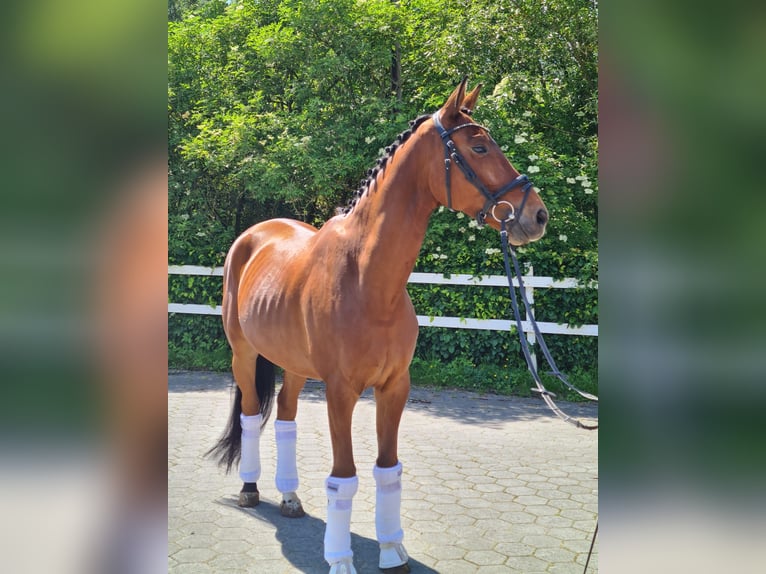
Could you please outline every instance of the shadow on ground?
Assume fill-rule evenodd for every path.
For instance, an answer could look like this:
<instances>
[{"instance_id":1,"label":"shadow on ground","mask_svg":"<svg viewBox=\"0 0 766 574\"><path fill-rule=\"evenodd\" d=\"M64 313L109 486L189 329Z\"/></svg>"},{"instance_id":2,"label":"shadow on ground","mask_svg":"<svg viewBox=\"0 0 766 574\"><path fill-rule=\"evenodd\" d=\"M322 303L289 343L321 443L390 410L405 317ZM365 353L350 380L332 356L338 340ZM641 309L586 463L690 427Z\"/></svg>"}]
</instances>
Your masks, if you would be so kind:
<instances>
[{"instance_id":1,"label":"shadow on ground","mask_svg":"<svg viewBox=\"0 0 766 574\"><path fill-rule=\"evenodd\" d=\"M256 519L272 525L276 530L275 536L281 545L283 555L297 572L308 574L326 574L329 568L323 557L323 541L326 522L309 514L299 519L288 518L281 516L279 506L275 503L262 500L255 508L240 508L235 497L220 498L216 503L246 514ZM379 573L378 562L378 542L351 532L351 544L354 555L354 563L359 574ZM439 574L435 570L410 557L409 563L412 574Z\"/></svg>"},{"instance_id":2,"label":"shadow on ground","mask_svg":"<svg viewBox=\"0 0 766 574\"><path fill-rule=\"evenodd\" d=\"M445 417L468 424L494 425L517 420L554 419L556 418L541 399L494 395L455 390L433 389L413 386L406 409L414 411L418 411L439 417ZM169 373L168 389L170 393L187 392L207 392L233 389L233 380L231 374L225 373L178 371ZM572 417L594 421L598 416L598 407L592 404L557 401L562 410ZM325 402L324 384L320 381L308 381L300 397L300 401L314 401ZM372 389L368 389L362 394L361 401L374 401Z\"/></svg>"}]
</instances>

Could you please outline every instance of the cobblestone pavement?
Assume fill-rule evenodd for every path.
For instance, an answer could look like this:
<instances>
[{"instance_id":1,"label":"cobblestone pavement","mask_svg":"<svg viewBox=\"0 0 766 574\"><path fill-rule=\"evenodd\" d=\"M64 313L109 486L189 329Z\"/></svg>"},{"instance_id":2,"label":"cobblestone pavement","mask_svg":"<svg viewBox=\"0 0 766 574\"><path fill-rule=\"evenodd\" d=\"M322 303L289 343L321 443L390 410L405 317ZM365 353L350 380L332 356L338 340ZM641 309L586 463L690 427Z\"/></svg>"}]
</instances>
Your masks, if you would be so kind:
<instances>
[{"instance_id":1,"label":"cobblestone pavement","mask_svg":"<svg viewBox=\"0 0 766 574\"><path fill-rule=\"evenodd\" d=\"M582 573L597 519L597 433L572 427L554 417L541 400L413 388L401 425L399 457L403 464L402 522L412 573ZM326 500L323 483L332 463L323 383L309 381L302 394L298 413L298 467L301 480L300 493L307 515L297 520L279 515L280 496L274 485L275 459L273 415L261 440L262 476L259 482L262 503L254 509L240 509L235 502L241 484L235 472L227 475L202 455L220 436L230 415L231 376L212 373L172 372L169 377L168 436L169 571L175 573L222 572L327 574L323 553ZM374 401L370 392L363 394L354 413L354 449L360 484L353 502L352 543L358 574L378 573L374 520L375 489L372 470L376 456ZM596 407L564 404L566 412L593 420L597 415ZM587 573L598 572L598 538Z\"/></svg>"}]
</instances>

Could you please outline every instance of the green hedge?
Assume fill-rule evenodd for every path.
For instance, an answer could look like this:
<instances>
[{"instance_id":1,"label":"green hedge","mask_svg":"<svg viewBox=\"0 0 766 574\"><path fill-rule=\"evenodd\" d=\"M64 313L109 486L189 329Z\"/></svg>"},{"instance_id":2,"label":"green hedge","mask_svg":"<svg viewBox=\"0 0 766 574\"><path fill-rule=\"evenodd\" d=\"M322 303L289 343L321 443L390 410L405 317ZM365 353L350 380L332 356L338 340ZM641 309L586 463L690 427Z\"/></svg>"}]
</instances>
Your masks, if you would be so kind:
<instances>
[{"instance_id":1,"label":"green hedge","mask_svg":"<svg viewBox=\"0 0 766 574\"><path fill-rule=\"evenodd\" d=\"M594 3L569 0L480 0L447 4L430 0L366 0L177 1L169 4L168 53L169 263L220 267L235 236L257 221L284 215L319 225L352 196L362 175L411 118L438 109L463 75L485 85L474 118L487 127L514 165L533 180L552 215L545 238L518 251L537 276L573 277L587 283L598 277L597 11ZM525 371L514 336L505 333L423 328L412 376L439 385L450 379L475 388L520 392ZM492 275L503 274L497 232L476 228L467 217L442 210L434 214L416 266L416 271ZM191 368L227 368L228 352L218 318L170 315L170 365ZM419 314L487 318L510 318L507 295L501 288L417 286L409 288ZM535 290L537 319L576 325L598 323L597 290ZM597 339L588 337L550 336L545 338L561 367L591 381L596 381ZM220 304L220 278L169 277L169 299L173 302ZM399 60L401 75L392 76L392 58Z\"/></svg>"}]
</instances>

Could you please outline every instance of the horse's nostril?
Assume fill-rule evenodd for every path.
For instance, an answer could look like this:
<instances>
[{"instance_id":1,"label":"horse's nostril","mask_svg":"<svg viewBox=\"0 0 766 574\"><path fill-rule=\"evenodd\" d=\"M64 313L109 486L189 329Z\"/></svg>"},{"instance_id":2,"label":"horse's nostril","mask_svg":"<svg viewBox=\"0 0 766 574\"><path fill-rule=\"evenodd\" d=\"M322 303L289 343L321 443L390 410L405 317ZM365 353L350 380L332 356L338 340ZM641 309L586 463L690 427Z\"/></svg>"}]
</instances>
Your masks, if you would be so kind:
<instances>
[{"instance_id":1,"label":"horse's nostril","mask_svg":"<svg viewBox=\"0 0 766 574\"><path fill-rule=\"evenodd\" d=\"M545 209L541 208L537 213L536 218L538 224L542 226L546 224L548 220L548 213Z\"/></svg>"}]
</instances>

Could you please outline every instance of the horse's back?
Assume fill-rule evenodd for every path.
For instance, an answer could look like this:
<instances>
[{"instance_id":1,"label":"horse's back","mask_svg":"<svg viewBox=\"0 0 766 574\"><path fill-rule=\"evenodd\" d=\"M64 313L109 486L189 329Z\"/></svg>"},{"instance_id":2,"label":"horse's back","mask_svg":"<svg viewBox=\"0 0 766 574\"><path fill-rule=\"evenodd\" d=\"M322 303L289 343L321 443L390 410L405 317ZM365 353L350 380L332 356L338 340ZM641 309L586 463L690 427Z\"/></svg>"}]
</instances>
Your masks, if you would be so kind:
<instances>
[{"instance_id":1,"label":"horse's back","mask_svg":"<svg viewBox=\"0 0 766 574\"><path fill-rule=\"evenodd\" d=\"M313 226L296 220L282 218L264 221L256 224L244 231L234 242L228 252L224 266L224 277L231 275L238 278L244 267L252 263L252 259L265 250L270 249L276 250L283 256L290 256L301 252L317 231Z\"/></svg>"}]
</instances>

